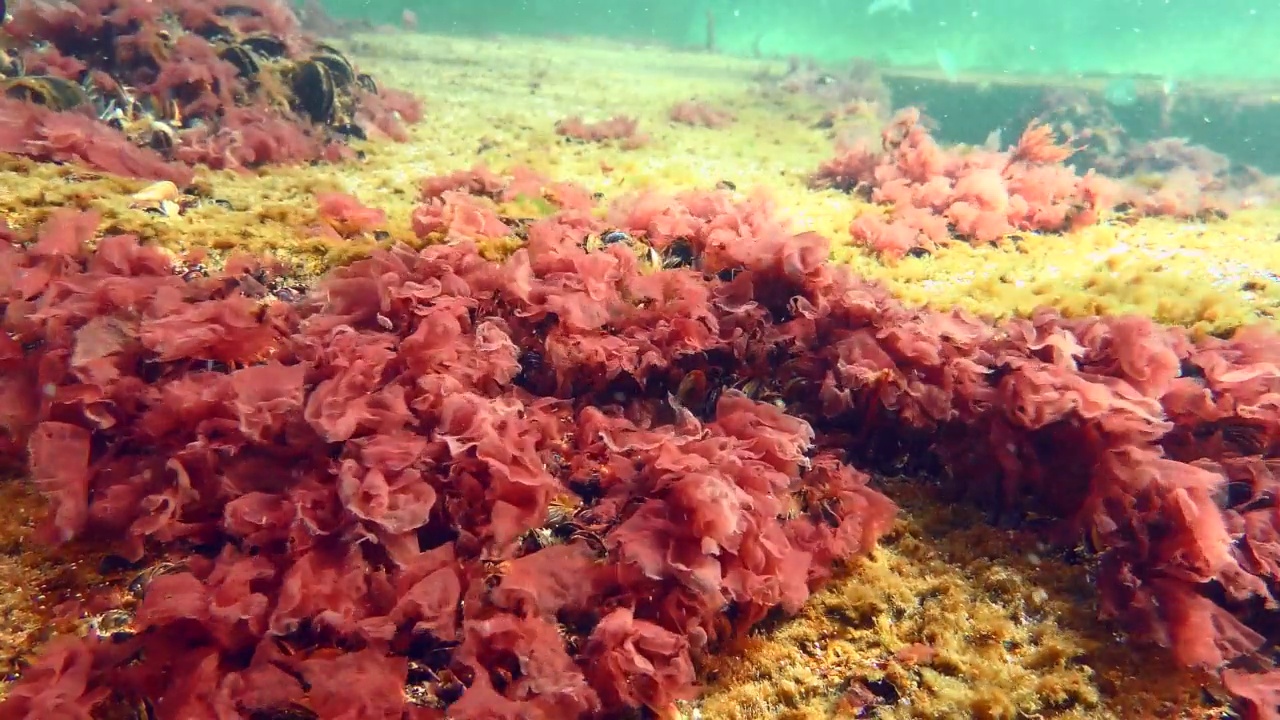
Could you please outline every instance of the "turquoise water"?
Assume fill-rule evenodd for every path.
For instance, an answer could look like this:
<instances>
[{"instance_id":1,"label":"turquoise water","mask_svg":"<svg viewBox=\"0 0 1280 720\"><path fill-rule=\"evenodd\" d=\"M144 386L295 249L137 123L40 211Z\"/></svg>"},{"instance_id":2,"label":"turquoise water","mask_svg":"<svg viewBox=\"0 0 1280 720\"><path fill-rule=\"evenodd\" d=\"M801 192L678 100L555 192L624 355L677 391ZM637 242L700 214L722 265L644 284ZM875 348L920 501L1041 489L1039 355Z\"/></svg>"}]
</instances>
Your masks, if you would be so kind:
<instances>
[{"instance_id":1,"label":"turquoise water","mask_svg":"<svg viewBox=\"0 0 1280 720\"><path fill-rule=\"evenodd\" d=\"M1228 77L1237 78L1280 77L1280 56L1274 39L1280 35L1280 1L1264 0L909 0L910 12L894 6L868 14L872 0L798 0L794 2L713 0L624 0L620 2L593 2L585 0L407 0L402 3L365 0L329 0L324 4L340 16L396 23L404 8L416 12L423 30L448 34L583 35L693 47L706 45L708 14L714 19L717 50L736 55L786 56L796 53L826 61L866 56L896 66L942 66L956 72L1104 73L1182 78Z\"/></svg>"}]
</instances>

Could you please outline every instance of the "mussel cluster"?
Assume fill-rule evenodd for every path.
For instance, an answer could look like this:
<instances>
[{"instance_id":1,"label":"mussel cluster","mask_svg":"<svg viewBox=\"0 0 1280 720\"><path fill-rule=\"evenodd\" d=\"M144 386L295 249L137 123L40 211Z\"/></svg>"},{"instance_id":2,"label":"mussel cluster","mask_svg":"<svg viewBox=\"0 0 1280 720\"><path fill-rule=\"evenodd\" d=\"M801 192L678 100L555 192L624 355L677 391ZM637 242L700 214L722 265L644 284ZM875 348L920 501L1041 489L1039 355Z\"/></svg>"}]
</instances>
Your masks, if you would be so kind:
<instances>
[{"instance_id":1,"label":"mussel cluster","mask_svg":"<svg viewBox=\"0 0 1280 720\"><path fill-rule=\"evenodd\" d=\"M4 51L0 56L0 86L7 97L28 101L49 107L55 110L68 110L89 104L92 100L91 94L82 84L56 76L48 75L28 75L23 73L21 58L11 51Z\"/></svg>"},{"instance_id":2,"label":"mussel cluster","mask_svg":"<svg viewBox=\"0 0 1280 720\"><path fill-rule=\"evenodd\" d=\"M323 132L364 139L365 133L354 120L362 92L379 92L371 76L358 72L340 50L326 43L282 38L264 31L242 32L237 21L258 11L227 4L212 21L197 29L183 28L174 17L167 15L158 28L137 29L128 43L65 34L28 41L28 47L0 50L0 92L8 97L32 102L59 111L84 109L128 136L135 144L163 152L172 148L181 130L202 125L217 126L224 109L209 110L207 101L196 108L195 99L180 92L168 92L162 97L138 89L149 85L184 35L196 35L210 44L219 58L235 68L239 85L234 88L208 88L214 95L229 90L237 105L257 105L294 113L303 123ZM81 61L87 66L80 78L74 80L50 74L27 72L22 57L38 56L43 48Z\"/></svg>"},{"instance_id":3,"label":"mussel cluster","mask_svg":"<svg viewBox=\"0 0 1280 720\"><path fill-rule=\"evenodd\" d=\"M177 134L184 126L176 102L162 103L151 95L136 95L122 85L113 92L105 92L95 87L87 79L78 82L54 75L25 73L20 58L15 54L6 52L2 57L3 65L0 65L0 91L7 97L44 106L56 111L84 110L92 112L103 122L121 131L137 145L162 151L170 149L175 143Z\"/></svg>"},{"instance_id":4,"label":"mussel cluster","mask_svg":"<svg viewBox=\"0 0 1280 720\"><path fill-rule=\"evenodd\" d=\"M290 109L318 125L326 126L339 133L363 138L363 132L354 120L359 88L373 94L378 90L371 75L358 72L340 50L323 42L312 43L310 51L300 58L292 58L285 42L271 35L260 33L240 36L220 28L209 40L215 44L220 58L236 67L239 75L251 92L264 91L270 99L287 104Z\"/></svg>"}]
</instances>

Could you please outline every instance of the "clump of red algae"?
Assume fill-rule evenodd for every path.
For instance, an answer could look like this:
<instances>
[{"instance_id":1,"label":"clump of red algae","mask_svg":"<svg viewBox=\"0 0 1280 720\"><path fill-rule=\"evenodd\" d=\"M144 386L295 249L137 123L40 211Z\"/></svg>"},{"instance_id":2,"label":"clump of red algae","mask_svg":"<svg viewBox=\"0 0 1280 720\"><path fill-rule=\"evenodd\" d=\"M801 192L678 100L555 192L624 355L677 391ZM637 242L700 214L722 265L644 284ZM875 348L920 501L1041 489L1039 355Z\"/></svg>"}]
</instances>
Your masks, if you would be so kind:
<instances>
[{"instance_id":1,"label":"clump of red algae","mask_svg":"<svg viewBox=\"0 0 1280 720\"><path fill-rule=\"evenodd\" d=\"M406 137L404 124L418 122L423 112L417 100L402 92L378 88L371 77L358 72L340 52L303 33L291 7L280 0L87 0L75 4L17 3L5 29L16 75L3 80L6 98L0 101L0 151L53 162L78 162L98 171L186 183L192 172L182 165L245 169L271 164L343 159L354 156L346 142L353 137Z\"/></svg>"},{"instance_id":2,"label":"clump of red algae","mask_svg":"<svg viewBox=\"0 0 1280 720\"><path fill-rule=\"evenodd\" d=\"M1031 123L1013 149L1003 152L971 149L967 152L948 151L939 145L922 123L918 110L906 109L882 132L882 149L873 151L864 141L842 151L837 157L822 164L811 180L811 186L858 193L879 204L889 205L889 213L865 212L854 219L850 229L853 238L890 260L910 253L927 252L958 237L974 243L991 243L1017 231L1063 232L1096 223L1118 201L1119 189L1113 182L1091 172L1081 176L1061 163L1071 155L1073 149L1056 144L1050 127Z\"/></svg>"},{"instance_id":3,"label":"clump of red algae","mask_svg":"<svg viewBox=\"0 0 1280 720\"><path fill-rule=\"evenodd\" d=\"M906 109L881 133L881 150L871 150L863 137L823 164L810 179L811 186L856 193L887 208L887 212L863 212L850 225L852 239L891 261L908 254L923 255L958 238L974 243L991 243L1018 232L1067 232L1096 223L1112 210L1130 222L1147 215L1203 220L1225 217L1230 210L1256 205L1277 194L1276 183L1252 168L1232 169L1224 157L1175 139L1128 145L1125 151L1103 156L1091 150L1088 162L1095 166L1082 175L1063 163L1072 158L1077 148L1058 143L1050 126L1032 120L1015 146L1004 152L983 148L945 149L934 140L916 109ZM1097 169L1116 174L1116 178L1099 175ZM1077 131L1071 138L1086 137L1086 131Z\"/></svg>"},{"instance_id":4,"label":"clump of red algae","mask_svg":"<svg viewBox=\"0 0 1280 720\"><path fill-rule=\"evenodd\" d=\"M697 100L686 100L675 104L670 109L668 114L670 119L674 122L685 125L717 129L726 127L736 121L736 116L731 112Z\"/></svg>"},{"instance_id":5,"label":"clump of red algae","mask_svg":"<svg viewBox=\"0 0 1280 720\"><path fill-rule=\"evenodd\" d=\"M1046 540L1095 551L1100 610L1135 640L1165 646L1178 663L1216 669L1251 717L1274 720L1276 677L1264 632L1276 622L1280 524L1270 500L1278 491L1280 335L1262 326L1200 340L1136 317L1066 319L1049 311L992 325L965 314L904 307L883 288L827 262L828 242L813 233L793 234L760 194L741 201L721 192L633 195L604 208L578 205L581 189L549 216L520 224L498 213L503 197L557 195L533 172L507 178L480 168L424 182L424 197L459 209L483 207L525 242L505 260L485 260L465 223L448 225L454 241L417 250L396 246L331 273L299 302L265 302L252 265L241 261L214 278L178 276L166 255L124 235L95 239L96 215L58 211L33 237L10 231L0 249L0 448L24 449L31 476L51 502L42 537L108 544L126 561L180 558L183 570L151 578L135 617L136 634L54 638L0 702L0 720L81 717L146 703L158 720L235 717L303 709L316 718L605 718L643 707L662 717L695 692L695 664L778 608L794 613L842 560L868 552L891 524L895 508L859 469L900 462L903 451L999 519L1031 513L1056 521ZM1024 164L1043 151L1027 148L1002 160Z\"/></svg>"},{"instance_id":6,"label":"clump of red algae","mask_svg":"<svg viewBox=\"0 0 1280 720\"><path fill-rule=\"evenodd\" d=\"M359 236L368 235L384 228L387 220L385 212L380 209L368 207L349 194L338 192L325 192L317 195L317 213L325 228L341 238L348 239Z\"/></svg>"},{"instance_id":7,"label":"clump of red algae","mask_svg":"<svg viewBox=\"0 0 1280 720\"><path fill-rule=\"evenodd\" d=\"M10 98L0 98L0 152L29 157L39 161L63 164L72 163L125 176L170 181L184 187L192 180L193 172L188 166L169 161L150 148L139 147L123 134L106 127L89 114L55 111L39 105Z\"/></svg>"},{"instance_id":8,"label":"clump of red algae","mask_svg":"<svg viewBox=\"0 0 1280 720\"><path fill-rule=\"evenodd\" d=\"M624 149L637 149L648 144L650 139L649 135L639 130L638 120L632 116L619 115L604 121L594 122L586 122L579 116L573 116L562 119L555 124L555 132L568 140L589 143L614 143Z\"/></svg>"},{"instance_id":9,"label":"clump of red algae","mask_svg":"<svg viewBox=\"0 0 1280 720\"><path fill-rule=\"evenodd\" d=\"M512 230L498 214L496 206L490 199L456 191L444 191L438 196L424 198L424 202L415 209L411 216L412 229L418 237L437 242L452 242L468 239L476 240L500 238L509 235Z\"/></svg>"}]
</instances>

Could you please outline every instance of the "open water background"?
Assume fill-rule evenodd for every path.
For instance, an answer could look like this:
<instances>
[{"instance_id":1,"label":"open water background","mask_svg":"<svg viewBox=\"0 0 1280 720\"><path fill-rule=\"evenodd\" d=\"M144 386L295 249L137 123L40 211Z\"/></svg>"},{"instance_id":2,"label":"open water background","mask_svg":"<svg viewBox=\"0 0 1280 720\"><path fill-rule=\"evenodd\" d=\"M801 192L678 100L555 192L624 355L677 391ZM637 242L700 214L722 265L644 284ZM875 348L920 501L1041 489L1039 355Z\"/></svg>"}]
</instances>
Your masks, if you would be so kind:
<instances>
[{"instance_id":1,"label":"open water background","mask_svg":"<svg viewBox=\"0 0 1280 720\"><path fill-rule=\"evenodd\" d=\"M714 18L717 50L731 54L778 56L797 54L833 61L862 56L901 66L945 65L957 72L1099 73L1180 79L1205 78L1280 78L1280 0L909 0L910 12L893 7L869 14L870 0L402 0L324 0L336 16L397 23L403 10L413 10L423 30L445 34L578 35L696 47L706 44L708 13ZM890 5L904 0L880 0Z\"/></svg>"}]
</instances>

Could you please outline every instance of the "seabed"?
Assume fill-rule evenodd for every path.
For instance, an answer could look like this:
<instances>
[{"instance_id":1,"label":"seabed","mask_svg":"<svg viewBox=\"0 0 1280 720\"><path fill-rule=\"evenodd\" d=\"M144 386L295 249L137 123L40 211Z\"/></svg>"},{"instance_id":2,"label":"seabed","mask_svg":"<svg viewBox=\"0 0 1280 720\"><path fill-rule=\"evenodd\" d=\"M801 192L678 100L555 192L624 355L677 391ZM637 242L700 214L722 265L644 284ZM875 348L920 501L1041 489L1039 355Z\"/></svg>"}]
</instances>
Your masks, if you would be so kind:
<instances>
[{"instance_id":1,"label":"seabed","mask_svg":"<svg viewBox=\"0 0 1280 720\"><path fill-rule=\"evenodd\" d=\"M129 232L178 252L200 248L282 256L310 277L368 252L374 242L334 241L317 233L316 192L339 189L389 213L388 235L381 242L417 242L408 226L421 178L484 164L499 172L520 164L612 197L644 189L671 191L729 185L744 193L765 187L800 230L816 230L836 243L832 260L883 281L904 301L1003 317L1049 304L1069 314L1138 314L1215 333L1249 322L1274 322L1280 303L1280 280L1267 269L1280 267L1280 211L1256 208L1203 224L1160 219L1108 223L1066 236L1022 235L1019 241L981 248L961 243L889 266L849 244L848 225L860 202L838 192L808 190L805 180L834 149L828 132L813 127L817 109L796 98L781 101L760 95L758 75L782 72L785 64L588 40L464 39L407 34L352 37L338 43L363 70L425 99L427 112L408 143L361 143L359 163L268 169L252 175L203 171L195 182L218 203L206 203L169 216L130 206L145 182L104 177L82 169L0 157L0 213L12 226L31 227L57 207L94 208L103 214L103 233ZM1153 649L1132 647L1098 618L1087 554L1043 545L1036 532L994 527L977 509L955 505L908 478L883 478L879 485L903 508L897 525L870 557L853 562L838 581L814 596L799 617L768 623L739 647L703 667L704 697L682 709L687 718L854 718L868 699L895 700L877 709L875 718L1125 719L1231 717L1212 677L1180 669ZM30 536L41 506L28 483L0 483L0 659L8 672L54 629L49 618L81 589L128 578L101 574L92 548L43 549ZM552 126L570 114L600 121L619 114L634 115L652 140L640 150L564 142ZM734 111L739 121L725 129L688 128L667 121L668 107L691 97Z\"/></svg>"}]
</instances>

